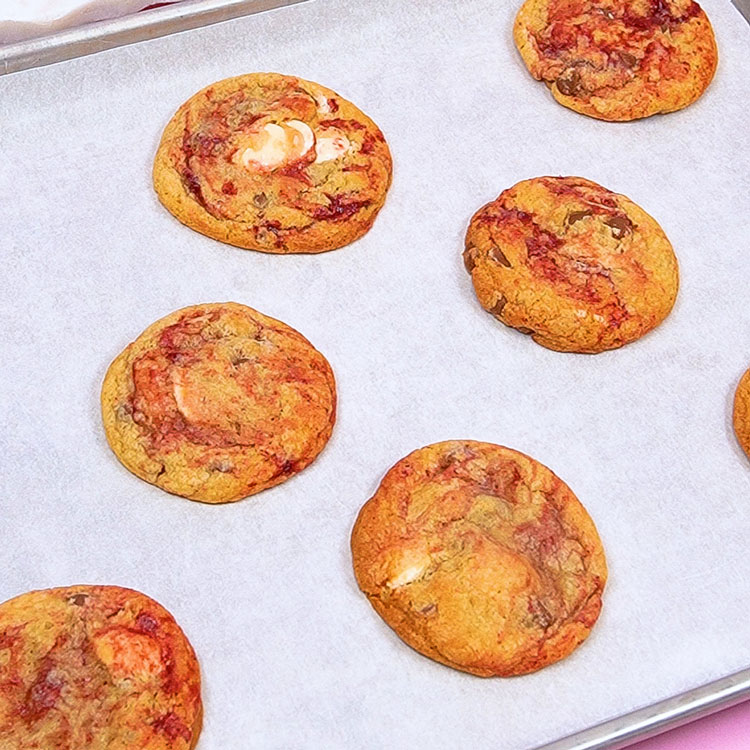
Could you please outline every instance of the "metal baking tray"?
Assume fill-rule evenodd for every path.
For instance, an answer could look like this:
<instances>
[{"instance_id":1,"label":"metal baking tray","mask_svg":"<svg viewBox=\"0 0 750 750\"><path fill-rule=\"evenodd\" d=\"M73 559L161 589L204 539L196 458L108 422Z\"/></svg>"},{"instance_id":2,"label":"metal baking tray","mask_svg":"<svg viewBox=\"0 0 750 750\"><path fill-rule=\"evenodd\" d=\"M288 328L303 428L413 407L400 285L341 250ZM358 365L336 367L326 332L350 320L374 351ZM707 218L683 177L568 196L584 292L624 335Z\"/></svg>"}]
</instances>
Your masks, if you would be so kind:
<instances>
[{"instance_id":1,"label":"metal baking tray","mask_svg":"<svg viewBox=\"0 0 750 750\"><path fill-rule=\"evenodd\" d=\"M178 5L165 7L121 19L92 24L44 38L0 47L0 73L13 73L127 45L132 45L176 32L188 31L223 21L261 13L284 6L295 6L286 9L274 28L285 22L292 26L296 24L299 10L306 0L192 0ZM616 750L694 719L731 706L750 697L750 668L692 688L678 694L581 730L550 743L536 746L538 750ZM369 4L372 13L392 14L395 26L407 30L414 22L409 13L416 17L420 10L415 3L410 9L401 9L395 0L387 0L381 4L368 0L361 3L332 0L318 0L313 3L307 3L308 15L302 19L302 24L308 24L320 14L324 19L323 24L330 24L336 21L329 16L326 20L326 9L336 4L342 8L342 26L351 23L355 29L363 17L360 6ZM525 70L519 74L523 79L527 97L537 114L563 123L565 127L589 128L593 131L603 128L611 132L612 143L616 144L623 129L621 125L596 123L560 110L530 78L526 79ZM472 40L462 36L461 23L464 18L476 23L475 2L447 1L441 11L437 2L428 0L424 5L424 24L430 24L433 13L442 13L455 19L455 26L444 30L445 52L449 57L452 44L472 45ZM358 87L362 93L350 97L382 124L383 108L379 115L372 110L363 91L378 90L379 85L369 70L364 77L366 84ZM234 33L249 35L255 29L250 18L226 24L226 29L212 37L213 41L229 41ZM173 238L182 238L192 249L207 241L178 226L172 226L171 230ZM117 338L118 344L108 353L113 354L144 326L134 325L124 331L118 329ZM3 86L13 81L14 76L0 81L0 110L5 118L13 117L14 111L8 99L2 96ZM512 7L515 3L507 2L507 12L498 16L497 24L502 33L509 37L508 18L512 18ZM651 118L651 121L639 125L649 138L663 137L663 132L654 134L659 125L658 118ZM482 186L481 194L488 200L505 185L499 178L496 183ZM166 120L163 116L154 118L148 131L153 142ZM315 72L316 64L306 77L319 79L321 83L338 88L336 81ZM720 51L724 51L727 39L722 37L722 32L726 33L727 21L724 17L718 27ZM508 39L499 41L500 55L511 56L515 54ZM397 150L395 164L397 185L403 160L410 156ZM142 45L138 48L141 59L148 60L155 48L149 45ZM268 258L256 257L253 261L267 272L271 267ZM293 324L288 314L284 315L266 306L258 305L261 310L270 314L277 314ZM225 255L211 245L204 260ZM40 72L35 74L34 85L39 91L44 87ZM170 108L175 109L185 97L176 93ZM563 678L557 673L556 689L565 690ZM342 254L364 252L360 247L338 251ZM229 250L233 262L241 258L241 251ZM242 71L231 65L227 65L226 76ZM388 220L388 205L376 228ZM644 202L644 207L658 213L659 206ZM375 229L372 237L364 239L361 244L377 242ZM705 6L711 16L718 7L706 2ZM384 37L374 34L368 43L382 42ZM435 50L415 50L415 56L424 56ZM295 38L301 46L305 40L297 28ZM197 32L188 32L186 40L194 39L198 46L203 40L189 35ZM79 65L74 72L79 76L89 70ZM549 172L556 171L554 158L549 160ZM306 71L298 65L293 72L305 76ZM3 143L0 133L0 144L10 150L15 143ZM134 492L145 491L132 479ZM434 435L435 440L462 435ZM304 334L308 332L303 322L296 325ZM575 489L576 485L566 473L561 472ZM443 65L446 58L435 59L435 65ZM496 338L505 335L495 329L492 334ZM162 313L169 312L175 305L163 307ZM79 581L75 580L60 580L59 585ZM496 436L465 435L482 439ZM471 297L466 295L464 303L472 305ZM264 747L263 741L259 741L251 747ZM97 429L95 414L92 418L93 429ZM154 502L162 501L157 490ZM112 67L114 63L110 57L105 64ZM49 585L55 585L56 576L52 576ZM379 747L378 740L374 738L372 747ZM697 117L698 103L691 113ZM150 323L152 316L144 318L143 323ZM392 195L388 201L397 201L399 197ZM599 690L607 687L595 685L592 689ZM741 149L747 149L746 141L740 144ZM557 465L550 460L551 467L557 471ZM389 139L396 134L386 130ZM607 626L601 623L595 633ZM608 187L619 187L602 180ZM436 707L435 711L444 711L445 707ZM316 12L309 11L311 6L316 6ZM393 461L401 456L397 454L392 456ZM734 384L726 382L727 390ZM716 81L713 87L724 85ZM154 594L153 588L144 593ZM480 203L476 201L472 205L477 208ZM163 222L170 222L166 217L162 217ZM20 591L7 592L9 596ZM130 482L131 478L126 477L123 481ZM605 612L608 605L605 595ZM135 58L131 55L128 59L132 62ZM596 521L598 514L592 511ZM677 124L678 113L673 121ZM513 447L524 448L516 443ZM537 452L529 451L541 458ZM622 577L628 573L620 571ZM387 467L387 463L382 465L383 470ZM483 62L477 59L477 66ZM533 346L524 342L523 346ZM361 502L367 498L363 494ZM663 123L671 121L664 118ZM416 443L408 447L417 447ZM683 295L691 293L683 291Z\"/></svg>"},{"instance_id":2,"label":"metal baking tray","mask_svg":"<svg viewBox=\"0 0 750 750\"><path fill-rule=\"evenodd\" d=\"M619 750L700 718L741 703L750 697L750 668L734 674L613 719L556 741L540 746L535 750Z\"/></svg>"},{"instance_id":3,"label":"metal baking tray","mask_svg":"<svg viewBox=\"0 0 750 750\"><path fill-rule=\"evenodd\" d=\"M205 26L243 16L259 13L309 0L185 0L178 4L155 8L121 18L92 23L29 40L0 46L0 75L46 65L182 31Z\"/></svg>"}]
</instances>

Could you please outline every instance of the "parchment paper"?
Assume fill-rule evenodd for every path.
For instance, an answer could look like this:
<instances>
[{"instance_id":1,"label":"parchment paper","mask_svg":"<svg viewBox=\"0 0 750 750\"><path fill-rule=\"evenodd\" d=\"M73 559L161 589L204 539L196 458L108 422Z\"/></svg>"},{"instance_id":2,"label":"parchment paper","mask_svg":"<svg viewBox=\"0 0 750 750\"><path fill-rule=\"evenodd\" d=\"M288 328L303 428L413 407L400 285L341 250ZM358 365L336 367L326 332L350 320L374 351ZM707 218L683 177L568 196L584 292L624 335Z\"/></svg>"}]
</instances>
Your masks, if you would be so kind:
<instances>
[{"instance_id":1,"label":"parchment paper","mask_svg":"<svg viewBox=\"0 0 750 750\"><path fill-rule=\"evenodd\" d=\"M1 300L2 376L0 599L35 588L87 582L132 586L156 598L174 613L196 648L204 673L205 726L199 750L275 748L527 748L726 674L750 664L747 549L750 536L750 467L731 431L731 403L736 382L750 362L749 136L750 30L729 2L705 1L722 53L717 77L703 98L683 112L622 125L599 122L567 111L528 75L511 42L514 1L320 0L0 79L0 221L4 282ZM410 650L386 627L357 589L350 567L349 533L357 512L392 464L416 447L446 438L488 439L524 451L545 463L568 482L597 521L612 569L601 618L589 641L566 661L533 675L514 679L480 679L440 666ZM109 361L151 322L182 305L226 299L246 303L299 329L329 358L337 376L341 411L331 442L316 462L294 480L235 505L210 507L168 495L130 475L108 450L101 426L97 396ZM270 256L225 246L180 226L158 203L150 184L151 161L163 127L179 104L204 85L230 75L263 70L297 74L331 87L358 104L382 126L392 148L396 175L387 203L370 234L349 248L318 256ZM520 179L546 174L583 175L631 197L661 223L679 255L682 286L675 310L660 328L632 346L596 356L560 354L543 349L481 311L459 257L471 212Z\"/></svg>"}]
</instances>

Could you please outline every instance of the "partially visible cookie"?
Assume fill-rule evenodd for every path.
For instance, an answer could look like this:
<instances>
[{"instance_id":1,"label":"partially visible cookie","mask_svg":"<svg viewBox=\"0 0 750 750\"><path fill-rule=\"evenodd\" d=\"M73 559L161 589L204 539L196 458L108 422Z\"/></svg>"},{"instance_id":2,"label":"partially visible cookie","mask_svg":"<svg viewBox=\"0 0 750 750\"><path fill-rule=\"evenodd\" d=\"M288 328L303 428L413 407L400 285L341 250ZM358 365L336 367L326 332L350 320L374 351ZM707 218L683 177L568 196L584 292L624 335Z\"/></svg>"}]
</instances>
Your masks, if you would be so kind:
<instances>
[{"instance_id":1,"label":"partially visible cookie","mask_svg":"<svg viewBox=\"0 0 750 750\"><path fill-rule=\"evenodd\" d=\"M281 322L237 303L215 303L182 308L151 325L111 363L101 393L102 414L108 442L120 461L137 476L168 491L195 500L213 503L234 501L280 483L307 467L324 447L331 434L336 412L336 391L333 373L327 360L300 333Z\"/></svg>"},{"instance_id":2,"label":"partially visible cookie","mask_svg":"<svg viewBox=\"0 0 750 750\"><path fill-rule=\"evenodd\" d=\"M466 236L464 259L481 305L503 323L531 336L537 343L557 351L594 353L616 348L638 339L664 320L674 305L679 285L678 265L670 243L657 222L629 199L579 177L540 177L517 183L474 214Z\"/></svg>"},{"instance_id":3,"label":"partially visible cookie","mask_svg":"<svg viewBox=\"0 0 750 750\"><path fill-rule=\"evenodd\" d=\"M76 586L29 592L0 604L0 746L5 750L187 750L194 748L200 734L202 715L199 666L192 647L172 616L158 603L139 592L114 586Z\"/></svg>"},{"instance_id":4,"label":"partially visible cookie","mask_svg":"<svg viewBox=\"0 0 750 750\"><path fill-rule=\"evenodd\" d=\"M694 0L526 0L518 12L514 27L515 42L527 67L534 77L545 82L555 99L570 109L603 120L624 121L682 109L700 97L714 77L718 56L712 27L704 11Z\"/></svg>"},{"instance_id":5,"label":"partially visible cookie","mask_svg":"<svg viewBox=\"0 0 750 750\"><path fill-rule=\"evenodd\" d=\"M373 497L362 507L352 533L351 545L355 573L359 586L377 612L402 639L419 652L446 665L481 676L506 676L530 673L566 657L588 636L600 612L607 571L603 549L593 522L568 486L542 464L512 449L475 441L446 441L414 451L390 469Z\"/></svg>"},{"instance_id":6,"label":"partially visible cookie","mask_svg":"<svg viewBox=\"0 0 750 750\"><path fill-rule=\"evenodd\" d=\"M155 189L162 204L184 224L210 237L241 247L272 253L319 253L351 243L369 230L385 200L392 173L391 155L382 133L370 118L334 91L296 77L267 73L254 73L220 81L200 91L183 104L166 127L155 160L153 174Z\"/></svg>"},{"instance_id":7,"label":"partially visible cookie","mask_svg":"<svg viewBox=\"0 0 750 750\"><path fill-rule=\"evenodd\" d=\"M735 394L733 414L733 421L735 433L740 444L745 453L750 457L750 369L743 374L738 384Z\"/></svg>"}]
</instances>

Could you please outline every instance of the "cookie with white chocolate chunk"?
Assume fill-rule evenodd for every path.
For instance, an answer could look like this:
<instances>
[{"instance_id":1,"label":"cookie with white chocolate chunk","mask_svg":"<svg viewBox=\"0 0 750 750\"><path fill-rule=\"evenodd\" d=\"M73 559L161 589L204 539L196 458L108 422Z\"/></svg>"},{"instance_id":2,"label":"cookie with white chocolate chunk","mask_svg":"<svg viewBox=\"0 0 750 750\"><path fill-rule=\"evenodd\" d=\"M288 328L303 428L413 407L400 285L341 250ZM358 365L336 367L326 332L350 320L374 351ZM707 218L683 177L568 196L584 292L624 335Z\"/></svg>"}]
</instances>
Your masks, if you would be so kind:
<instances>
[{"instance_id":1,"label":"cookie with white chocolate chunk","mask_svg":"<svg viewBox=\"0 0 750 750\"><path fill-rule=\"evenodd\" d=\"M202 714L200 669L193 648L172 615L158 603L140 592L116 586L81 585L28 592L0 604L0 745L5 750L193 750L201 732Z\"/></svg>"},{"instance_id":2,"label":"cookie with white chocolate chunk","mask_svg":"<svg viewBox=\"0 0 750 750\"><path fill-rule=\"evenodd\" d=\"M440 663L480 676L507 676L531 673L566 657L587 638L600 613L607 572L604 550L593 522L570 488L546 467L526 455L498 445L468 440L438 442L413 452L390 468L373 497L362 507L352 532L351 545L356 580L378 614L411 647Z\"/></svg>"},{"instance_id":3,"label":"cookie with white chocolate chunk","mask_svg":"<svg viewBox=\"0 0 750 750\"><path fill-rule=\"evenodd\" d=\"M232 502L278 484L303 470L317 457L331 435L336 413L336 390L333 372L327 360L295 329L243 305L229 302L197 305L179 310L152 324L112 362L106 374L101 393L102 416L108 443L120 461L135 475L171 493L207 503Z\"/></svg>"},{"instance_id":4,"label":"cookie with white chocolate chunk","mask_svg":"<svg viewBox=\"0 0 750 750\"><path fill-rule=\"evenodd\" d=\"M162 204L184 224L210 237L243 248L273 253L319 253L347 245L367 232L383 204L391 180L392 164L389 149L380 128L354 105L328 88L299 78L271 73L256 73L223 80L200 91L183 104L166 127L155 160L153 174L155 190Z\"/></svg>"}]
</instances>

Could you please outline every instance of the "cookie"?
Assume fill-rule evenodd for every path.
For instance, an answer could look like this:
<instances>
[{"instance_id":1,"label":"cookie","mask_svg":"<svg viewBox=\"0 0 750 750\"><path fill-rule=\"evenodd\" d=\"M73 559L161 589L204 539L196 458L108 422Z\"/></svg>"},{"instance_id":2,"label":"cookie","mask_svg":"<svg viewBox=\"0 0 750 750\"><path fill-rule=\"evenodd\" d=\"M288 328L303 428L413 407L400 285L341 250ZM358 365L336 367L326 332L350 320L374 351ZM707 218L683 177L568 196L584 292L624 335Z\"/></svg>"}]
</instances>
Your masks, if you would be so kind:
<instances>
[{"instance_id":1,"label":"cookie","mask_svg":"<svg viewBox=\"0 0 750 750\"><path fill-rule=\"evenodd\" d=\"M683 109L700 97L714 77L718 58L713 30L705 12L692 0L526 0L518 12L514 26L514 40L526 65L533 76L546 84L557 101L570 109L602 120L625 121Z\"/></svg>"},{"instance_id":2,"label":"cookie","mask_svg":"<svg viewBox=\"0 0 750 750\"><path fill-rule=\"evenodd\" d=\"M326 359L297 330L241 304L231 303L197 305L179 310L152 324L111 363L100 394L106 438L119 460L135 475L174 494L209 503L232 502L283 482L309 465L321 451L331 435L336 409L336 391L333 373Z\"/></svg>"},{"instance_id":3,"label":"cookie","mask_svg":"<svg viewBox=\"0 0 750 750\"><path fill-rule=\"evenodd\" d=\"M750 457L750 369L743 375L737 387L735 394L733 414L733 421L735 433L740 444L745 453Z\"/></svg>"},{"instance_id":4,"label":"cookie","mask_svg":"<svg viewBox=\"0 0 750 750\"><path fill-rule=\"evenodd\" d=\"M201 727L202 711L199 668L193 648L169 612L152 599L136 591L113 586L72 586L29 592L0 604L0 746L5 750L190 750L196 746Z\"/></svg>"},{"instance_id":5,"label":"cookie","mask_svg":"<svg viewBox=\"0 0 750 750\"><path fill-rule=\"evenodd\" d=\"M576 177L541 177L520 182L480 209L472 218L466 237L464 261L481 305L503 323L531 336L537 343L557 351L594 353L616 348L638 339L663 321L674 305L679 285L678 265L670 243L657 222L626 197L612 192L591 181Z\"/></svg>"},{"instance_id":6,"label":"cookie","mask_svg":"<svg viewBox=\"0 0 750 750\"><path fill-rule=\"evenodd\" d=\"M316 253L332 250L353 242L368 231L383 204L391 180L392 164L389 149L380 128L354 105L330 89L296 77L257 73L226 79L204 89L183 104L166 127L156 155L153 173L155 190L162 204L182 223L210 237L236 246L271 253Z\"/></svg>"},{"instance_id":7,"label":"cookie","mask_svg":"<svg viewBox=\"0 0 750 750\"><path fill-rule=\"evenodd\" d=\"M603 549L593 522L570 489L545 466L519 452L493 444L473 441L446 441L416 450L390 469L373 497L363 506L353 530L351 544L355 574L360 588L381 617L411 647L440 663L480 676L510 676L533 672L568 656L588 635L599 615L607 571Z\"/></svg>"}]
</instances>

